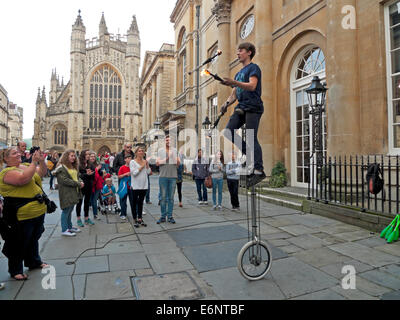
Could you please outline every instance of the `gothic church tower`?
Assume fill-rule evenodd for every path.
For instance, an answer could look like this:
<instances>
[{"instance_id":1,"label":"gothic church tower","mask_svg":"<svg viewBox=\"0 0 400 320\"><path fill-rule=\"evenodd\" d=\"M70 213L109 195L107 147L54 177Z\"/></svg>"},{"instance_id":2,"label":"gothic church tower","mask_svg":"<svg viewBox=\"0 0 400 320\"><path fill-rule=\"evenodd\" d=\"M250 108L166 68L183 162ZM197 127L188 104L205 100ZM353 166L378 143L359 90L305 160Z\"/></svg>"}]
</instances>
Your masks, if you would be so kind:
<instances>
[{"instance_id":1,"label":"gothic church tower","mask_svg":"<svg viewBox=\"0 0 400 320\"><path fill-rule=\"evenodd\" d=\"M70 57L71 64L70 73L70 81L64 86L64 81L60 82L56 70L52 72L50 83L49 106L43 107L42 95L36 105L36 112L34 141L43 140L43 148L62 151L68 148L80 150L90 149L100 153L121 151L125 142L132 142L135 137L139 138L141 119L139 107L139 76L140 54L140 37L136 17L134 15L126 35L112 34L108 31L105 17L103 12L100 19L98 37L86 39L86 30L79 10L77 18L72 27ZM44 127L38 124L44 122Z\"/></svg>"}]
</instances>

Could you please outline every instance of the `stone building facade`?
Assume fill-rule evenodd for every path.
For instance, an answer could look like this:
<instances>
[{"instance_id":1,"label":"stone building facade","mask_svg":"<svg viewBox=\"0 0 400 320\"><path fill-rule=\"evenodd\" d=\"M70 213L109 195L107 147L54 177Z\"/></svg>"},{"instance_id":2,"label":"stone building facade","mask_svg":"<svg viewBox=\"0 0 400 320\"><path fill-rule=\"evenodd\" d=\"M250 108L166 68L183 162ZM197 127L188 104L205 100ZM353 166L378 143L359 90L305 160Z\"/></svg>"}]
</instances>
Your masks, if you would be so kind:
<instances>
[{"instance_id":1,"label":"stone building facade","mask_svg":"<svg viewBox=\"0 0 400 320\"><path fill-rule=\"evenodd\" d=\"M142 142L146 137L146 143L155 137L151 133L156 129L154 124L158 121L161 125L164 119L170 119L170 115L169 111L173 111L173 106L172 101L174 94L174 83L175 61L174 56L175 48L173 44L163 44L158 52L146 51L141 78L141 87L143 111L143 125Z\"/></svg>"},{"instance_id":2,"label":"stone building facade","mask_svg":"<svg viewBox=\"0 0 400 320\"><path fill-rule=\"evenodd\" d=\"M51 76L49 98L48 103L46 98L45 89L38 96L36 103L36 115L34 129L33 144L45 149L62 151L68 148L80 150L85 149L90 149L100 153L121 151L125 142L130 142L141 133L141 113L139 99L140 82L139 77L140 53L140 37L136 17L134 16L126 35L112 35L108 31L104 15L102 15L99 26L99 37L86 39L86 31L80 12L72 28L71 41L71 69L69 82L65 85L54 70Z\"/></svg>"},{"instance_id":3,"label":"stone building facade","mask_svg":"<svg viewBox=\"0 0 400 320\"><path fill-rule=\"evenodd\" d=\"M24 121L23 116L23 108L18 106L10 101L8 111L8 120L9 132L8 139L9 145L16 145L18 142L23 141L23 125Z\"/></svg>"},{"instance_id":4,"label":"stone building facade","mask_svg":"<svg viewBox=\"0 0 400 320\"><path fill-rule=\"evenodd\" d=\"M1 84L0 86L0 148L4 148L8 146L9 144L8 138L9 134L8 117L8 106L9 102L8 98L8 94L7 92Z\"/></svg>"},{"instance_id":5,"label":"stone building facade","mask_svg":"<svg viewBox=\"0 0 400 320\"><path fill-rule=\"evenodd\" d=\"M206 66L221 76L233 78L240 69L236 54L238 45L242 42L253 42L258 52L253 61L262 68L262 97L265 109L258 136L262 146L265 169L267 176L278 161L283 161L289 173L291 185L302 187L310 179L307 164L312 148L312 128L305 91L314 76L319 76L328 88L326 115L324 122L324 147L327 155L382 154L396 155L400 154L400 8L400 1L356 0L178 0L170 17L175 29L177 71L175 101L176 110L185 109L187 123L194 123L196 102L195 95L197 82L196 74L182 76L183 71L192 70L196 66L197 32L199 36L200 63L213 55L216 49L222 50L222 54L215 63ZM226 100L232 90L209 78L199 78L199 112L200 124L207 115L213 121L220 107ZM219 127L223 130L229 118L227 114L222 120ZM200 8L199 23L197 27L196 6Z\"/></svg>"}]
</instances>

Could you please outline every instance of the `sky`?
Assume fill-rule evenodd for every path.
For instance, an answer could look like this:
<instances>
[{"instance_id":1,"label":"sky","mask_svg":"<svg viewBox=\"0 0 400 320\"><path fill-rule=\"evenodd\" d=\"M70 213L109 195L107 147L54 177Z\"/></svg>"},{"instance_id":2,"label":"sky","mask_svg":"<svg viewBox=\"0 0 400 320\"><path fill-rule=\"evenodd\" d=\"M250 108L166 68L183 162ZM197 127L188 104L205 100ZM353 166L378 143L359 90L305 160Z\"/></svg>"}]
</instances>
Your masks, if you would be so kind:
<instances>
[{"instance_id":1,"label":"sky","mask_svg":"<svg viewBox=\"0 0 400 320\"><path fill-rule=\"evenodd\" d=\"M32 138L35 113L35 105L38 89L46 86L46 97L49 97L51 71L55 68L60 77L64 77L64 84L68 83L70 76L70 42L72 27L80 9L83 22L86 28L86 39L97 37L101 16L103 11L109 33L125 35L129 28L134 14L136 15L141 39L141 65L146 51L158 51L164 43L174 43L174 32L173 25L170 21L170 16L177 0L95 0L35 0L22 0L8 1L2 0L0 4L0 83L8 93L8 99L19 106L24 108L24 122L23 139Z\"/></svg>"}]
</instances>

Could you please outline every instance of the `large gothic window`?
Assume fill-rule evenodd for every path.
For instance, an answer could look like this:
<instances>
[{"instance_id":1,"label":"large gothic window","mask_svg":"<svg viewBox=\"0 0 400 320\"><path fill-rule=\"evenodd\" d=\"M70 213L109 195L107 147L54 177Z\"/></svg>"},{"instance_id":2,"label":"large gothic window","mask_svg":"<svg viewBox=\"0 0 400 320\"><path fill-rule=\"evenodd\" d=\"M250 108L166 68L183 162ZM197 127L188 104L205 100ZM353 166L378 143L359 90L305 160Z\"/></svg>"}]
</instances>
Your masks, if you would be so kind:
<instances>
[{"instance_id":1,"label":"large gothic window","mask_svg":"<svg viewBox=\"0 0 400 320\"><path fill-rule=\"evenodd\" d=\"M65 126L61 125L57 125L54 130L54 140L53 140L55 145L67 145L67 129Z\"/></svg>"},{"instance_id":2,"label":"large gothic window","mask_svg":"<svg viewBox=\"0 0 400 320\"><path fill-rule=\"evenodd\" d=\"M108 65L102 65L93 75L90 81L90 100L89 123L89 128L93 130L101 130L103 126L108 129L121 129L121 112L122 90L121 79L113 68Z\"/></svg>"}]
</instances>

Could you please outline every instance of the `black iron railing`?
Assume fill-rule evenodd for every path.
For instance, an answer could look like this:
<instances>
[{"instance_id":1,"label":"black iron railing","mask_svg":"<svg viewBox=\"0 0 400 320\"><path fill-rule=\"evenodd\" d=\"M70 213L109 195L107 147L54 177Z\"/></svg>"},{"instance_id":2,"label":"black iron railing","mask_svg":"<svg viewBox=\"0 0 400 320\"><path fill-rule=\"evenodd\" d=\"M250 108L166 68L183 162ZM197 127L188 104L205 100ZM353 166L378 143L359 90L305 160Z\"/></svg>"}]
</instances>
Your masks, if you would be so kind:
<instances>
[{"instance_id":1,"label":"black iron railing","mask_svg":"<svg viewBox=\"0 0 400 320\"><path fill-rule=\"evenodd\" d=\"M329 157L324 160L322 165L317 163L311 159L309 166L309 170L310 176L308 184L308 195L309 199L323 202L340 204L361 209L363 211L369 211L388 214L400 214L400 156L392 156L375 155L371 156L343 156ZM369 192L366 177L367 172L370 165L376 163L380 164L384 181L384 186L382 191L377 194L372 194Z\"/></svg>"}]
</instances>

